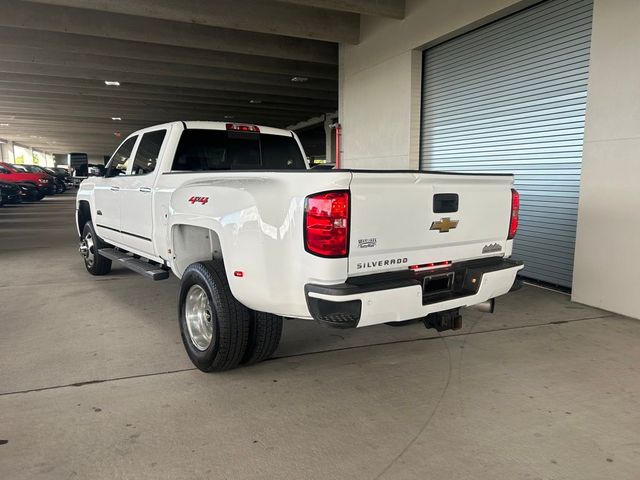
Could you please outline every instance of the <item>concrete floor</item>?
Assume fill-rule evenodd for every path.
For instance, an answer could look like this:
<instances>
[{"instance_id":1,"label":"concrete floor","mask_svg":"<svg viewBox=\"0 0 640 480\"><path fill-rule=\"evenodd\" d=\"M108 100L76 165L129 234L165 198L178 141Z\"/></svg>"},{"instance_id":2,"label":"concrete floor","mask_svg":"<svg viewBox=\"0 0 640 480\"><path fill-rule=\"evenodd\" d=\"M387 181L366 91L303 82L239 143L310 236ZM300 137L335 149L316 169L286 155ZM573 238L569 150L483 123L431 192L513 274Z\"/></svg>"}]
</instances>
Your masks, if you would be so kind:
<instances>
[{"instance_id":1,"label":"concrete floor","mask_svg":"<svg viewBox=\"0 0 640 480\"><path fill-rule=\"evenodd\" d=\"M465 311L465 329L440 336L417 325L400 328L381 326L352 331L330 330L305 321L288 321L277 358L258 365L221 374L203 374L193 368L181 346L176 318L177 280L153 283L123 269L99 279L88 276L76 249L72 194L0 210L0 478L6 479L166 479L492 479L639 479L640 475L640 322L569 302L568 296L528 286L499 300L496 315Z\"/></svg>"}]
</instances>

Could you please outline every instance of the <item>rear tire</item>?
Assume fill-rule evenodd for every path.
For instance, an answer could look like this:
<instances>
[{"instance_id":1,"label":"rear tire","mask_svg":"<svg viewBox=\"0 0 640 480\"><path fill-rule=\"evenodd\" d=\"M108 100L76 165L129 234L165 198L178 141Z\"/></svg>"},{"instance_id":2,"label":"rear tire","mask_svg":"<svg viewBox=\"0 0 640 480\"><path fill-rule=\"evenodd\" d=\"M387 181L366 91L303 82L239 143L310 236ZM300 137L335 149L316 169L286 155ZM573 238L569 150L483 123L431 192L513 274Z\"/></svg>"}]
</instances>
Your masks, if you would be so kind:
<instances>
[{"instance_id":1,"label":"rear tire","mask_svg":"<svg viewBox=\"0 0 640 480\"><path fill-rule=\"evenodd\" d=\"M98 253L98 250L106 246L102 240L97 235L91 221L87 221L84 226L82 236L82 245L86 246L86 255L83 253L86 270L92 275L97 276L105 275L110 272L112 265L112 261L103 256Z\"/></svg>"},{"instance_id":2,"label":"rear tire","mask_svg":"<svg viewBox=\"0 0 640 480\"><path fill-rule=\"evenodd\" d=\"M271 357L278 347L281 337L283 325L283 317L267 313L252 311L247 350L241 363L248 365L257 363Z\"/></svg>"},{"instance_id":3,"label":"rear tire","mask_svg":"<svg viewBox=\"0 0 640 480\"><path fill-rule=\"evenodd\" d=\"M196 262L187 267L182 277L179 298L179 321L182 340L188 355L195 366L202 371L207 372L223 371L237 367L244 357L248 342L250 318L249 310L234 298L229 286L223 261L218 260L204 262Z\"/></svg>"}]
</instances>

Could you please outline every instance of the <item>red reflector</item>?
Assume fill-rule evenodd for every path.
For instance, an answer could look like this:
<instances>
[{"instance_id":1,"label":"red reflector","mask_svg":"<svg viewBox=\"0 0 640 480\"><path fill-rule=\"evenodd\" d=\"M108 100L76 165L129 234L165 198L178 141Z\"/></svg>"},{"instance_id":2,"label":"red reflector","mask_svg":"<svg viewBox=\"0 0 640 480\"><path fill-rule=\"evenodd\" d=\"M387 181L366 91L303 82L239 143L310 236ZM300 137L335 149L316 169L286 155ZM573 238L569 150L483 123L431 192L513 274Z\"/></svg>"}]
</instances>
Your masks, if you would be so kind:
<instances>
[{"instance_id":1,"label":"red reflector","mask_svg":"<svg viewBox=\"0 0 640 480\"><path fill-rule=\"evenodd\" d=\"M453 261L444 261L440 262L436 262L424 264L414 265L409 266L409 269L415 271L426 269L437 268L445 267L451 265Z\"/></svg>"},{"instance_id":2,"label":"red reflector","mask_svg":"<svg viewBox=\"0 0 640 480\"><path fill-rule=\"evenodd\" d=\"M226 129L228 130L246 132L254 132L258 133L260 132L259 127L258 127L254 125L238 124L234 123L227 123L226 125Z\"/></svg>"},{"instance_id":3,"label":"red reflector","mask_svg":"<svg viewBox=\"0 0 640 480\"><path fill-rule=\"evenodd\" d=\"M325 257L345 257L348 252L349 220L349 191L331 191L308 196L305 200L304 232L305 240L305 249L312 254Z\"/></svg>"},{"instance_id":4,"label":"red reflector","mask_svg":"<svg viewBox=\"0 0 640 480\"><path fill-rule=\"evenodd\" d=\"M244 275L242 271L235 271L234 274L235 277L243 277L243 275Z\"/></svg>"},{"instance_id":5,"label":"red reflector","mask_svg":"<svg viewBox=\"0 0 640 480\"><path fill-rule=\"evenodd\" d=\"M519 221L519 210L520 204L519 193L515 189L511 189L512 198L511 209L511 213L509 229L508 235L507 239L513 239L517 232Z\"/></svg>"}]
</instances>

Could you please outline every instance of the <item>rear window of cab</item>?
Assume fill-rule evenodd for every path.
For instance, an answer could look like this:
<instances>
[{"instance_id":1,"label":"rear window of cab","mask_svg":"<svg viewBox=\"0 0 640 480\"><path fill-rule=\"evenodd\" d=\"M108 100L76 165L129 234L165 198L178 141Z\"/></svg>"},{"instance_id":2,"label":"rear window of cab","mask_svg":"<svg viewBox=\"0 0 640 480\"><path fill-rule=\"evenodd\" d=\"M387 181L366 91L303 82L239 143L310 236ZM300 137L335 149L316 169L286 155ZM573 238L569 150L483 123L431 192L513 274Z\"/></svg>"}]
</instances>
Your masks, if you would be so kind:
<instances>
[{"instance_id":1,"label":"rear window of cab","mask_svg":"<svg viewBox=\"0 0 640 480\"><path fill-rule=\"evenodd\" d=\"M306 168L302 153L295 139L291 136L272 135L263 133L198 129L188 129L183 132L177 148L171 171L205 171L228 170L301 170Z\"/></svg>"}]
</instances>

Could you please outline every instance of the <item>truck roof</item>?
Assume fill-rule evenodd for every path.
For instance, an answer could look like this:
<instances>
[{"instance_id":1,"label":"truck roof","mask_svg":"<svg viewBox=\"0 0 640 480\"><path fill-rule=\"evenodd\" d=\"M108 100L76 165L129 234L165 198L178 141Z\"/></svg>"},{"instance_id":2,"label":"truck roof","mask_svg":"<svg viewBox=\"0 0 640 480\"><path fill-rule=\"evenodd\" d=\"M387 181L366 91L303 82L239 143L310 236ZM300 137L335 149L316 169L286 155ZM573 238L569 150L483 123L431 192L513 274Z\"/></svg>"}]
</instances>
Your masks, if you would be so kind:
<instances>
[{"instance_id":1,"label":"truck roof","mask_svg":"<svg viewBox=\"0 0 640 480\"><path fill-rule=\"evenodd\" d=\"M206 121L185 121L181 122L186 126L187 129L200 129L223 130L227 130L226 125L230 123L235 123L244 124L246 123L228 121L224 122ZM287 136L291 136L292 132L289 130L270 127L261 125L247 124L248 125L254 125L259 128L260 132L265 134Z\"/></svg>"}]
</instances>

